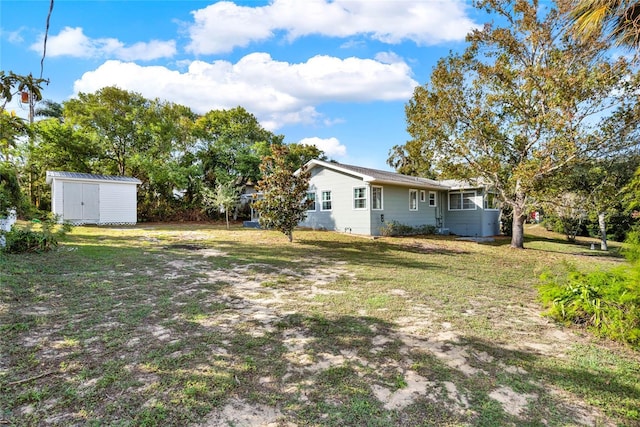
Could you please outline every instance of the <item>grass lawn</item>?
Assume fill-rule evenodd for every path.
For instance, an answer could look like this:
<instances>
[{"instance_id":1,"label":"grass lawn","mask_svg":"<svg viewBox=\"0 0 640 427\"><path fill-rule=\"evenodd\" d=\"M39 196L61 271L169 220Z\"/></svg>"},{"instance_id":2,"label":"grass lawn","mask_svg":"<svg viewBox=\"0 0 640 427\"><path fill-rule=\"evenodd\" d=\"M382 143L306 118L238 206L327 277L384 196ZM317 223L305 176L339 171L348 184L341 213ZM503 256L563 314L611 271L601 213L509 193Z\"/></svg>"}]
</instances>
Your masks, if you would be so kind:
<instances>
[{"instance_id":1,"label":"grass lawn","mask_svg":"<svg viewBox=\"0 0 640 427\"><path fill-rule=\"evenodd\" d=\"M77 227L57 250L46 254L0 255L0 425L271 426L379 426L446 425L498 426L640 425L640 354L615 343L600 340L579 329L564 327L541 316L536 291L539 276L545 269L562 274L566 262L585 270L610 267L623 261L616 254L589 250L588 243L569 244L535 227L529 228L525 251L511 250L506 239L488 245L442 237L368 239L329 232L295 231L293 245L277 232L206 225L148 224L130 228Z\"/></svg>"}]
</instances>

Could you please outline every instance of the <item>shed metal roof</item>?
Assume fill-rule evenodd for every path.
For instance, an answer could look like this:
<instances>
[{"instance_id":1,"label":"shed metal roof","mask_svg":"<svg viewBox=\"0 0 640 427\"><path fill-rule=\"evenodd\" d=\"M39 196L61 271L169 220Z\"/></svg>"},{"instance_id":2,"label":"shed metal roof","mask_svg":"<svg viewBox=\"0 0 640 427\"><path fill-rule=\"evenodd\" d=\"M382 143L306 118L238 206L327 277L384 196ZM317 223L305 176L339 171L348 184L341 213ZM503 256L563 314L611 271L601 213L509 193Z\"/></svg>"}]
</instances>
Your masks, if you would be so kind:
<instances>
[{"instance_id":1,"label":"shed metal roof","mask_svg":"<svg viewBox=\"0 0 640 427\"><path fill-rule=\"evenodd\" d=\"M46 171L46 181L49 185L53 178L59 178L71 180L98 181L105 181L123 183L141 184L142 183L139 179L132 177L121 176L103 175L73 172L59 171Z\"/></svg>"}]
</instances>

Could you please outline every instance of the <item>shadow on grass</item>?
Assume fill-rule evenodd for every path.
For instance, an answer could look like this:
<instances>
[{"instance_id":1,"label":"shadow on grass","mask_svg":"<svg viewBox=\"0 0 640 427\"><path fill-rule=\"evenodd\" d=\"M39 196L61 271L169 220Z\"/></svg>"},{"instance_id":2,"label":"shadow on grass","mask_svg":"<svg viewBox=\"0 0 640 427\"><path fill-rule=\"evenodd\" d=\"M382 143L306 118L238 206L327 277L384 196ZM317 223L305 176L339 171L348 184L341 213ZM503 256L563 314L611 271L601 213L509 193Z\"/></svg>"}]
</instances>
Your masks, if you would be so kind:
<instances>
[{"instance_id":1,"label":"shadow on grass","mask_svg":"<svg viewBox=\"0 0 640 427\"><path fill-rule=\"evenodd\" d=\"M525 250L530 251L554 253L611 259L614 258L622 258L619 247L613 247L606 251L601 251L598 244L595 245L595 249L591 250L591 242L571 242L564 238L557 238L529 235L525 235L524 240L524 246ZM506 238L500 238L492 242L488 242L480 243L483 245L501 247L505 247L510 245L510 240Z\"/></svg>"},{"instance_id":2,"label":"shadow on grass","mask_svg":"<svg viewBox=\"0 0 640 427\"><path fill-rule=\"evenodd\" d=\"M476 337L465 336L458 341L463 347L490 355L489 359L482 357L483 361L475 360L475 366L487 373L494 388L502 386L508 387L516 393L530 396L531 400L522 415L530 422L516 422L517 425L537 425L541 422L552 425L564 425L575 422L579 424L598 425L602 422L598 414L604 413L625 425L640 425L640 375L636 363L623 360L606 348L599 348L594 345L573 347L566 358L551 357L533 350L518 350ZM572 394L597 408L596 412L587 405L576 405ZM475 391L481 396L488 397L489 389ZM609 364L601 362L607 358L618 359L613 363ZM562 394L556 390L563 390Z\"/></svg>"},{"instance_id":3,"label":"shadow on grass","mask_svg":"<svg viewBox=\"0 0 640 427\"><path fill-rule=\"evenodd\" d=\"M411 252L417 254L425 254L418 248L407 248L375 241L352 241L346 242L302 239L293 244L281 245L275 247L271 246L224 240L216 240L215 247L224 251L227 247L234 258L245 263L265 263L286 268L297 269L305 269L312 266L331 265L336 262L346 262L350 265L361 266L375 265L402 268L423 269L428 270L442 267L430 262L428 257L416 257L410 258L403 256L401 252ZM444 254L453 254L452 251L443 250L437 253ZM307 262L301 264L301 260Z\"/></svg>"},{"instance_id":4,"label":"shadow on grass","mask_svg":"<svg viewBox=\"0 0 640 427\"><path fill-rule=\"evenodd\" d=\"M619 362L601 363L607 352L578 349L567 358L551 357L467 335L440 345L428 336L396 333L400 326L371 316L336 314L334 305L305 301L292 312L247 298L240 291L230 299L226 294L232 284L197 275L197 269L258 263L300 271L341 261L363 266L379 264L409 268L442 268L429 264L429 247L393 244L331 235L316 239L303 239L292 245L232 241L197 242L198 247L228 250L228 256L202 258L187 239L184 247L170 247L165 239L140 248L139 241L124 236L101 240L88 234L79 250L22 258L11 258L10 285L0 291L6 309L0 313L2 328L2 375L0 379L0 417L17 425L37 425L54 420L58 425L86 424L182 425L201 422L228 403L242 401L255 411L276 407L284 420L303 425L532 425L598 424L599 420L583 421L591 409L576 407L571 399L576 395L628 425L640 423L640 375L635 367L621 369ZM377 386L389 392L388 401L410 387L410 370L426 379L415 393L408 395L409 405L388 408L374 391ZM200 260L198 265L168 276L167 260ZM463 362L476 369L476 374L464 374L453 357L461 349L466 355ZM497 402L496 390L511 390L513 401ZM56 373L24 382L18 381L49 372ZM460 252L444 250L443 255L456 255ZM416 256L399 257L405 250Z\"/></svg>"},{"instance_id":5,"label":"shadow on grass","mask_svg":"<svg viewBox=\"0 0 640 427\"><path fill-rule=\"evenodd\" d=\"M3 370L0 385L2 419L17 425L38 425L53 420L60 425L85 423L151 425L182 425L220 420L220 411L226 404L243 402L255 415L275 407L275 418L264 415L264 424L290 421L300 425L354 426L451 425L567 425L584 422L584 412L555 388L577 395L628 424L637 422L640 396L638 372L619 370L616 365L598 364L602 352L578 353L567 359L551 358L533 351L515 350L502 344L467 335L443 344L428 336L398 333L399 325L367 315L335 315L328 306L309 305L293 312L239 294L229 298L230 284L190 282L178 277L145 281L124 274L119 281L71 282L72 278L46 281L40 276L24 274L14 279L36 291L13 299L11 295L2 295L8 309L0 317L4 324L10 313L32 312L28 320L23 313L14 327L2 332ZM335 245L312 246L317 253L310 253L308 243L279 250L280 257L327 256L335 252ZM240 256L253 260L277 256L271 248L257 249L252 245L239 245ZM413 392L402 395L403 390L416 386L409 372L415 372L424 379ZM357 256L366 256L368 244L356 244ZM473 367L476 373L463 373L460 362ZM407 399L406 405L384 407L400 399ZM496 390L503 390L504 404L497 401ZM340 245L338 251L354 251ZM18 283L7 292L18 291ZM56 374L35 378L50 371ZM453 357L464 353L464 360ZM34 376L33 381L19 381Z\"/></svg>"}]
</instances>

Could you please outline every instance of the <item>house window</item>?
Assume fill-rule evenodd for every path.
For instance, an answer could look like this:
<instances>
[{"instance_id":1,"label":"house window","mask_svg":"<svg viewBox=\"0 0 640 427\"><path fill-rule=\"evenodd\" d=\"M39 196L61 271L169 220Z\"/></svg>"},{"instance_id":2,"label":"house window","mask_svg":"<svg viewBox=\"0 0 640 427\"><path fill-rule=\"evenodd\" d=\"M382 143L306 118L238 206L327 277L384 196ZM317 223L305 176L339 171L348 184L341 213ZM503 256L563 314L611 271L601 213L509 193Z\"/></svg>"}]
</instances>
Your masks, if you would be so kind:
<instances>
[{"instance_id":1,"label":"house window","mask_svg":"<svg viewBox=\"0 0 640 427\"><path fill-rule=\"evenodd\" d=\"M372 209L375 210L382 210L383 208L383 187L376 186L372 186Z\"/></svg>"},{"instance_id":2,"label":"house window","mask_svg":"<svg viewBox=\"0 0 640 427\"><path fill-rule=\"evenodd\" d=\"M500 203L496 193L485 193L484 202L484 209L489 210L499 210L500 208Z\"/></svg>"},{"instance_id":3,"label":"house window","mask_svg":"<svg viewBox=\"0 0 640 427\"><path fill-rule=\"evenodd\" d=\"M409 190L409 210L412 211L417 211L418 209L418 190L412 190Z\"/></svg>"},{"instance_id":4,"label":"house window","mask_svg":"<svg viewBox=\"0 0 640 427\"><path fill-rule=\"evenodd\" d=\"M328 211L332 209L331 191L322 191L322 197L321 210L324 211Z\"/></svg>"},{"instance_id":5,"label":"house window","mask_svg":"<svg viewBox=\"0 0 640 427\"><path fill-rule=\"evenodd\" d=\"M420 193L420 202L425 202L426 200L426 194L425 190L421 190Z\"/></svg>"},{"instance_id":6,"label":"house window","mask_svg":"<svg viewBox=\"0 0 640 427\"><path fill-rule=\"evenodd\" d=\"M306 196L307 210L308 211L316 211L317 207L316 206L316 193L314 192L307 192Z\"/></svg>"},{"instance_id":7,"label":"house window","mask_svg":"<svg viewBox=\"0 0 640 427\"><path fill-rule=\"evenodd\" d=\"M463 192L462 195L462 201L463 207L461 207L465 210L475 210L477 207L475 203L476 192Z\"/></svg>"},{"instance_id":8,"label":"house window","mask_svg":"<svg viewBox=\"0 0 640 427\"><path fill-rule=\"evenodd\" d=\"M470 192L449 192L449 210L475 210L476 206L474 201L476 194L473 190Z\"/></svg>"},{"instance_id":9,"label":"house window","mask_svg":"<svg viewBox=\"0 0 640 427\"><path fill-rule=\"evenodd\" d=\"M354 189L353 195L354 205L354 209L366 209L366 187L357 187L355 188Z\"/></svg>"},{"instance_id":10,"label":"house window","mask_svg":"<svg viewBox=\"0 0 640 427\"><path fill-rule=\"evenodd\" d=\"M429 206L432 207L436 207L436 192L431 192L430 190L429 195Z\"/></svg>"}]
</instances>

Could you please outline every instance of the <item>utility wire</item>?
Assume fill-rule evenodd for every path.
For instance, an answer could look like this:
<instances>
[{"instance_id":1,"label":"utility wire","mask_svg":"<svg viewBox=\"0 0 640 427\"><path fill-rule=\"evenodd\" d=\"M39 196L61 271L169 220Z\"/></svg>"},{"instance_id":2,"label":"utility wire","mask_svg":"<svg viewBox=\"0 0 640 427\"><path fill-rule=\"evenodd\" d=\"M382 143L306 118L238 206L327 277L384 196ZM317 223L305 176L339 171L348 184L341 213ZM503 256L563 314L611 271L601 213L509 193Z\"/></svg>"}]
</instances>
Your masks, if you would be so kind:
<instances>
[{"instance_id":1,"label":"utility wire","mask_svg":"<svg viewBox=\"0 0 640 427\"><path fill-rule=\"evenodd\" d=\"M44 39L44 43L43 54L40 64L40 79L42 79L43 75L44 62L46 55L46 50L48 34L50 23L50 18L53 10L54 4L54 0L50 0L50 6L46 21L46 26Z\"/></svg>"}]
</instances>

